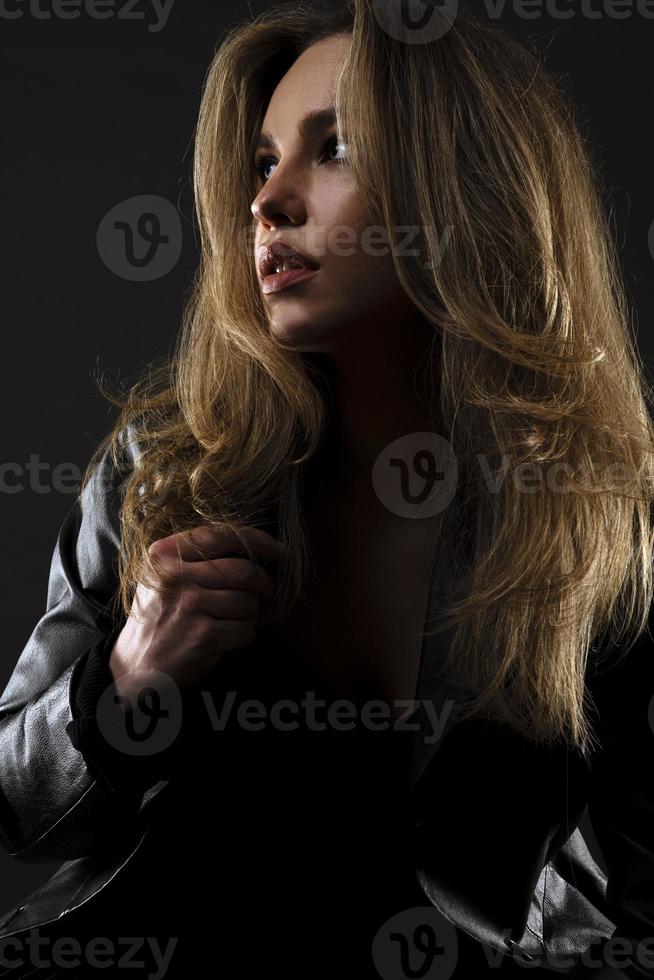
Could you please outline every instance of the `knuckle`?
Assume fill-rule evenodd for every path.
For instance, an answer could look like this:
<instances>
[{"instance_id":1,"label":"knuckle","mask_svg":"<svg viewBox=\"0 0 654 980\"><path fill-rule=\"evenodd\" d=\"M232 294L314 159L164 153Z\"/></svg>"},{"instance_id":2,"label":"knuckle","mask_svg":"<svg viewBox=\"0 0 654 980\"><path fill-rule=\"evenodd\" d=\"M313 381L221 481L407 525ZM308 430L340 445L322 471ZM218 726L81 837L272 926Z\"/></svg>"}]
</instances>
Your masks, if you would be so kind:
<instances>
[{"instance_id":1,"label":"knuckle","mask_svg":"<svg viewBox=\"0 0 654 980\"><path fill-rule=\"evenodd\" d=\"M234 557L226 557L214 560L214 567L223 583L237 583L241 581L243 575L242 564L242 560Z\"/></svg>"},{"instance_id":2,"label":"knuckle","mask_svg":"<svg viewBox=\"0 0 654 980\"><path fill-rule=\"evenodd\" d=\"M180 611L183 615L194 614L200 611L200 595L196 590L187 588L182 590L179 596L178 604Z\"/></svg>"},{"instance_id":3,"label":"knuckle","mask_svg":"<svg viewBox=\"0 0 654 980\"><path fill-rule=\"evenodd\" d=\"M147 553L151 559L156 559L162 557L165 549L164 540L160 538L152 541L147 548Z\"/></svg>"},{"instance_id":4,"label":"knuckle","mask_svg":"<svg viewBox=\"0 0 654 980\"><path fill-rule=\"evenodd\" d=\"M189 623L186 633L192 647L204 645L212 636L214 631L214 627L209 617L203 616L198 616Z\"/></svg>"},{"instance_id":5,"label":"knuckle","mask_svg":"<svg viewBox=\"0 0 654 980\"><path fill-rule=\"evenodd\" d=\"M213 530L209 527L205 525L198 525L183 532L184 539L193 546L205 550L210 548L214 542L215 538Z\"/></svg>"}]
</instances>

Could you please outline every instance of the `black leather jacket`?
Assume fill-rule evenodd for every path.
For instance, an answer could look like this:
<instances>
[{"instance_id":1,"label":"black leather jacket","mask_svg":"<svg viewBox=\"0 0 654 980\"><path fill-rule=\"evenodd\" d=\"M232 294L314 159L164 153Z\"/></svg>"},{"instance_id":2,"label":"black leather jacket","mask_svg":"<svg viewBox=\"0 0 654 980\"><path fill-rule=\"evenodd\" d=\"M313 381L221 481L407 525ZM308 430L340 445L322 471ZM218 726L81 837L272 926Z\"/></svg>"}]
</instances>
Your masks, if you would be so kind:
<instances>
[{"instance_id":1,"label":"black leather jacket","mask_svg":"<svg viewBox=\"0 0 654 980\"><path fill-rule=\"evenodd\" d=\"M654 936L654 737L650 723L654 692L654 645L645 633L620 665L597 673L589 666L587 680L600 716L601 752L589 755L565 749L542 751L502 727L457 720L456 696L433 680L445 639L425 638L418 688L419 705L428 699L438 711L450 702L446 728L435 741L415 734L410 795L416 872L426 900L454 925L496 950L521 952L545 963L566 956L576 976L588 975L580 954L618 936L627 939L633 959L624 969L629 977L654 977L654 940L644 952L641 944ZM146 834L152 809L165 804L167 779L158 779L152 786L113 788L97 778L69 736L76 671L88 651L102 645L116 625L109 607L116 594L121 484L133 465L137 448L126 440L123 467L114 468L107 451L81 499L74 502L61 527L52 558L46 608L20 656L0 702L0 842L9 853L26 862L64 861L53 877L0 919L0 938L53 921L90 900L127 865ZM608 879L592 857L577 827L586 805L609 869ZM433 587L438 588L449 572L445 550L434 567ZM421 706L425 732L433 732Z\"/></svg>"}]
</instances>

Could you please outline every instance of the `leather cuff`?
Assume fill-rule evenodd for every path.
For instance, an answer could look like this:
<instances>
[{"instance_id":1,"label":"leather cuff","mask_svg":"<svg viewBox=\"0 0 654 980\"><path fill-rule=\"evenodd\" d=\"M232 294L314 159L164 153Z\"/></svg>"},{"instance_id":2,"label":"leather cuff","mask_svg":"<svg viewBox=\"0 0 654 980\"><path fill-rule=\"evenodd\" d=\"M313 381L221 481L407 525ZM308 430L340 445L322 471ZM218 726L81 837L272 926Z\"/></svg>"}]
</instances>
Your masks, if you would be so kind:
<instances>
[{"instance_id":1,"label":"leather cuff","mask_svg":"<svg viewBox=\"0 0 654 980\"><path fill-rule=\"evenodd\" d=\"M120 623L100 639L80 658L75 666L71 680L71 710L73 717L66 726L66 731L73 745L83 756L91 774L113 792L123 792L127 790L144 790L166 776L162 773L165 767L161 754L142 756L130 755L108 742L98 722L97 711L99 700L108 687L115 682L109 664L109 658L124 624ZM125 710L116 704L116 719L123 716ZM105 704L102 711L113 710L113 706Z\"/></svg>"}]
</instances>

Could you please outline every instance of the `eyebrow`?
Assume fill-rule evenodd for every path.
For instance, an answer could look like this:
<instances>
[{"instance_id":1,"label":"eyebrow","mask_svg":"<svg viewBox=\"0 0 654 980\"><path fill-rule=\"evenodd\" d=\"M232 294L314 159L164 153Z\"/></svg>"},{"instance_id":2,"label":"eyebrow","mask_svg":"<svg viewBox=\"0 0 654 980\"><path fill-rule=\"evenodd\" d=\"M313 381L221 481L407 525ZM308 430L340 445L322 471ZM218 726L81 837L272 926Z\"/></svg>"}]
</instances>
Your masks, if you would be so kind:
<instances>
[{"instance_id":1,"label":"eyebrow","mask_svg":"<svg viewBox=\"0 0 654 980\"><path fill-rule=\"evenodd\" d=\"M335 106L331 106L324 109L314 110L305 115L300 122L298 126L298 131L301 137L306 137L318 131L321 131L337 123ZM259 135L256 147L260 148L279 150L279 143L275 136L267 132L263 132Z\"/></svg>"}]
</instances>

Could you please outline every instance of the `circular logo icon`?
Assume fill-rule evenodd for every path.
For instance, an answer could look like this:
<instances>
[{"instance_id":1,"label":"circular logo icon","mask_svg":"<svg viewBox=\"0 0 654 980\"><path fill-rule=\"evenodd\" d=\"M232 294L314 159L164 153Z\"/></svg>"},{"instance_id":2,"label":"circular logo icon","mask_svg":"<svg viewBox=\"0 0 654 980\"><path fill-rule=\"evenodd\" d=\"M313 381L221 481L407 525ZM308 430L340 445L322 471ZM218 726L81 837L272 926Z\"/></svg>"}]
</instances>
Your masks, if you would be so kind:
<instances>
[{"instance_id":1,"label":"circular logo icon","mask_svg":"<svg viewBox=\"0 0 654 980\"><path fill-rule=\"evenodd\" d=\"M124 279L135 281L151 281L165 276L176 264L181 253L182 243L182 226L180 216L173 204L164 197L153 195L139 195L119 203L106 214L99 225L96 238L98 252L105 265L114 273Z\"/></svg>"},{"instance_id":2,"label":"circular logo icon","mask_svg":"<svg viewBox=\"0 0 654 980\"><path fill-rule=\"evenodd\" d=\"M417 432L400 437L385 447L374 462L372 473L372 480L375 493L386 508L399 516L415 519L423 519L435 516L445 510L452 500L456 491L458 476L458 467L455 453L449 441L434 432Z\"/></svg>"},{"instance_id":3,"label":"circular logo icon","mask_svg":"<svg viewBox=\"0 0 654 980\"><path fill-rule=\"evenodd\" d=\"M447 34L456 20L459 8L458 0L394 0L373 0L373 11L378 22L383 31L396 40L409 44L421 44L435 41Z\"/></svg>"},{"instance_id":4,"label":"circular logo icon","mask_svg":"<svg viewBox=\"0 0 654 980\"><path fill-rule=\"evenodd\" d=\"M134 694L130 696L119 693L115 682L109 685L102 694L97 704L97 715L98 725L106 741L115 748L128 755L137 756L153 755L168 748L180 732L183 712L182 697L176 684L169 674L155 670L134 672ZM140 688L138 682L139 677L141 681Z\"/></svg>"},{"instance_id":5,"label":"circular logo icon","mask_svg":"<svg viewBox=\"0 0 654 980\"><path fill-rule=\"evenodd\" d=\"M373 964L382 980L408 980L412 978L423 978L427 980L449 980L456 966L458 955L458 941L455 927L433 906L420 906L403 910L386 921L376 933L372 946Z\"/></svg>"}]
</instances>

